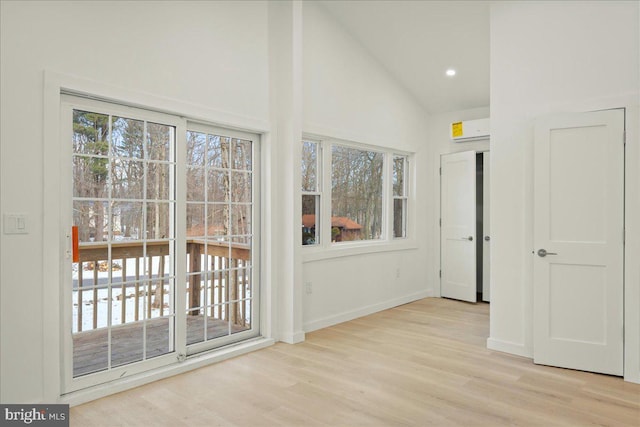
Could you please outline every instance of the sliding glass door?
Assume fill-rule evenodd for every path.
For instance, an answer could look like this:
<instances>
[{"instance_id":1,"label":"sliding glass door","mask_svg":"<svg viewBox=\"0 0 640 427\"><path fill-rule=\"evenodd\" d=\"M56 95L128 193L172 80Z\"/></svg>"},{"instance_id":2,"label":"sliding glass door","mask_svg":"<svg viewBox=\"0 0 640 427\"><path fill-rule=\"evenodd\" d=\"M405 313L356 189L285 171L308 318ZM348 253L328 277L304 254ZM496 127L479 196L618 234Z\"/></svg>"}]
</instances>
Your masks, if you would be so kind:
<instances>
[{"instance_id":1,"label":"sliding glass door","mask_svg":"<svg viewBox=\"0 0 640 427\"><path fill-rule=\"evenodd\" d=\"M69 203L64 215L69 225L68 251L63 262L66 275L62 318L66 392L127 376L183 360L189 354L211 349L259 335L257 319L258 293L255 248L257 243L256 224L256 135L191 124L176 116L75 97L63 96L63 148L68 154L68 167L63 167Z\"/></svg>"}]
</instances>

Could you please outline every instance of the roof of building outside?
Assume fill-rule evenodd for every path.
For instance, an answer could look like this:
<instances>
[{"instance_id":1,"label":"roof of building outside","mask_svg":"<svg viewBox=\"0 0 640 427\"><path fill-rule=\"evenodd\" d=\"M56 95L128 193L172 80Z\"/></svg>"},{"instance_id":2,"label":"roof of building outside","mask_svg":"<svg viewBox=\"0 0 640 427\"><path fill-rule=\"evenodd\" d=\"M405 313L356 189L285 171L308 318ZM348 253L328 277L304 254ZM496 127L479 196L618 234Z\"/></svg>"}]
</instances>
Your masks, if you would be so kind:
<instances>
[{"instance_id":1,"label":"roof of building outside","mask_svg":"<svg viewBox=\"0 0 640 427\"><path fill-rule=\"evenodd\" d=\"M362 229L362 226L356 222L346 217L337 217L333 216L335 217L331 217L331 226L340 228L348 230L358 230ZM306 214L302 216L302 225L307 228L311 228L315 226L315 214Z\"/></svg>"}]
</instances>

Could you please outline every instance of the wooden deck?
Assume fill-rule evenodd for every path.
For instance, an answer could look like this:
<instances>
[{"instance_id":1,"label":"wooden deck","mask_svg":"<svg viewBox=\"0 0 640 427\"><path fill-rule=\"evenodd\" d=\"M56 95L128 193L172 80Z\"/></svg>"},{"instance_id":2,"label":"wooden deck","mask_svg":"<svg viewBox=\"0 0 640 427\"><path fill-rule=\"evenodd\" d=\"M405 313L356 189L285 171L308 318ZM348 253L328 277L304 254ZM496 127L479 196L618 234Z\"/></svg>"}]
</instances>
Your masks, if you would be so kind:
<instances>
[{"instance_id":1,"label":"wooden deck","mask_svg":"<svg viewBox=\"0 0 640 427\"><path fill-rule=\"evenodd\" d=\"M173 320L169 318L158 318L147 321L145 333L142 322L130 323L112 327L111 340L112 347L111 356L111 366L114 367L143 360L143 336L146 332L146 359L153 358L170 352L169 333L169 322ZM74 377L106 369L108 364L108 337L106 328L102 328L73 334L73 353ZM203 341L204 333L204 321L203 316L187 316L187 345ZM229 321L207 318L207 337L210 339L228 335L229 331ZM250 328L232 323L231 333L241 332Z\"/></svg>"}]
</instances>

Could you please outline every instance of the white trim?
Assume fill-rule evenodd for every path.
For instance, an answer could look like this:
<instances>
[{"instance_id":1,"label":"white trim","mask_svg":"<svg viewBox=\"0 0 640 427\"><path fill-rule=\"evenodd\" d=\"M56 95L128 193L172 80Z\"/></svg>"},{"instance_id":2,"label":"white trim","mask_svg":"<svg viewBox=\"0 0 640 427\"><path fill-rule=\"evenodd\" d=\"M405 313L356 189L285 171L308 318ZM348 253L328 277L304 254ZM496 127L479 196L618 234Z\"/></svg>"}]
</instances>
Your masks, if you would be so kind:
<instances>
[{"instance_id":1,"label":"white trim","mask_svg":"<svg viewBox=\"0 0 640 427\"><path fill-rule=\"evenodd\" d=\"M239 130L261 133L268 131L269 125L268 120L234 114L212 109L208 107L179 100L149 94L106 84L75 76L64 74L49 70L45 70L45 81L57 86L59 91L71 94L100 100L121 106L125 100L127 106L183 117L189 117L190 121L209 123Z\"/></svg>"},{"instance_id":2,"label":"white trim","mask_svg":"<svg viewBox=\"0 0 640 427\"><path fill-rule=\"evenodd\" d=\"M415 198L414 199L414 203L409 203L411 196L410 189L412 189L414 185L410 185L411 181L409 172L411 171L409 163L410 155L392 153L391 155L389 179L390 185L390 196L391 202L389 207L391 220L390 240L395 241L407 238L414 235L409 233L409 214L408 209L410 205L416 205ZM402 177L403 181L402 196L395 196L393 188L393 176L396 158L401 158L403 162L403 166ZM402 225L404 236L396 237L394 236L395 230L395 200L404 200Z\"/></svg>"},{"instance_id":3,"label":"white trim","mask_svg":"<svg viewBox=\"0 0 640 427\"><path fill-rule=\"evenodd\" d=\"M63 137L57 142L61 156L60 162L61 166L59 188L60 202L60 231L65 235L74 223L71 212L72 190L72 158L73 154L70 143L64 143L71 140L72 133L71 126L72 111L76 109L84 109L109 116L119 115L140 120L149 121L174 127L176 143L184 138L177 135L178 128L184 127L184 119L177 116L127 106L122 103L112 104L91 98L77 97L64 93L60 96L61 112L61 130ZM62 286L62 309L60 313L62 325L61 332L64 346L61 350L64 361L62 369L62 393L71 392L118 379L126 374L131 375L169 364L177 358L177 354L184 353L184 345L176 340L171 340L168 353L159 356L115 367L111 367L111 352L107 356L108 369L84 375L74 376L73 369L73 350L71 316L71 298L72 290L66 286ZM184 232L182 232L182 240L177 240L179 236L171 234L167 241L172 248L170 264L186 265L186 254L176 253L176 245L184 245ZM62 283L71 283L71 265L68 253L61 269L63 279ZM176 293L181 287L173 269L168 280L173 283L170 295L175 300ZM174 204L171 215L175 219L175 211L182 208L178 204L174 194L169 197L168 205ZM184 313L176 314L176 310L185 305L173 304L173 312L163 317L181 319ZM165 164L177 166L175 156ZM169 328L169 338L173 338L175 332L173 328ZM111 318L109 313L107 328L112 329ZM172 147L171 150L185 150L184 146ZM182 322L170 321L169 324L177 326ZM170 222L171 229L175 231L175 225ZM147 154L141 161L148 162ZM114 156L110 151L108 157ZM150 239L143 238L144 243ZM111 230L109 234L111 242Z\"/></svg>"},{"instance_id":4,"label":"white trim","mask_svg":"<svg viewBox=\"0 0 640 427\"><path fill-rule=\"evenodd\" d=\"M175 233L175 242L179 242L180 246L175 248L175 258L171 261L175 263L175 282L173 291L174 303L173 309L174 315L174 319L177 319L177 314L178 310L185 311L187 295L184 291L178 292L178 290L184 290L184 283L181 278L187 278L187 256L186 251L181 251L177 249L186 243L186 215L178 215L177 209L186 209L186 190L187 186L186 181L186 164L187 158L186 139L187 125L186 120L181 120L180 124L176 126L176 143L174 147L175 151L174 159L175 163L174 174L175 172L174 188L176 193L174 196L176 203L175 221L173 223L176 228ZM174 326L175 334L174 349L176 355L179 359L186 354L186 350L185 345L176 345L176 343L186 343L187 339L187 321L178 322L176 320Z\"/></svg>"},{"instance_id":5,"label":"white trim","mask_svg":"<svg viewBox=\"0 0 640 427\"><path fill-rule=\"evenodd\" d=\"M640 96L635 92L553 106L553 111L578 112L625 108L626 149L625 158L625 218L626 240L625 245L624 312L624 380L628 382L640 383L640 269L637 262L640 255ZM532 342L533 319L532 314L532 265L525 260L531 260L530 254L532 237L531 230L524 230L524 243L522 276L522 331L525 342ZM487 341L487 348L532 358L534 351L523 344L501 341L490 337ZM532 165L526 164L523 173L525 187L532 188ZM527 191L522 192L526 217L532 202L527 204ZM549 111L549 106L540 106L540 111Z\"/></svg>"},{"instance_id":6,"label":"white trim","mask_svg":"<svg viewBox=\"0 0 640 427\"><path fill-rule=\"evenodd\" d=\"M260 134L247 131L222 127L208 123L204 123L201 121L194 121L187 117L186 122L187 130L223 137L228 137L246 141L253 141L256 145L260 143ZM255 162L253 162L251 166L255 166ZM256 154L254 149L252 155Z\"/></svg>"},{"instance_id":7,"label":"white trim","mask_svg":"<svg viewBox=\"0 0 640 427\"><path fill-rule=\"evenodd\" d=\"M44 204L49 210L43 218L43 271L47 271L50 279L43 281L42 289L43 301L48 301L43 306L43 402L55 402L59 400L62 382L61 373L61 344L62 333L59 316L62 299L60 285L63 280L60 261L65 249L63 248L65 236L61 236L62 232L60 222L60 178L62 154L59 149L60 143L60 92L61 82L59 77L46 72L44 76L43 129L43 176Z\"/></svg>"},{"instance_id":8,"label":"white trim","mask_svg":"<svg viewBox=\"0 0 640 427\"><path fill-rule=\"evenodd\" d=\"M303 325L305 332L310 332L331 326L375 313L388 309L432 296L432 292L430 289L407 295L390 300L333 315L309 322Z\"/></svg>"},{"instance_id":9,"label":"white trim","mask_svg":"<svg viewBox=\"0 0 640 427\"><path fill-rule=\"evenodd\" d=\"M277 319L278 307L277 288L274 284L274 259L271 245L273 233L272 229L274 205L273 200L274 180L271 172L274 160L274 141L272 133L266 133L261 136L261 143L259 147L261 160L260 181L261 208L260 219L261 241L257 248L260 252L261 258L261 266L258 278L261 284L260 313L259 323L262 336L277 338Z\"/></svg>"},{"instance_id":10,"label":"white trim","mask_svg":"<svg viewBox=\"0 0 640 427\"><path fill-rule=\"evenodd\" d=\"M401 239L395 239L391 241L371 240L352 242L326 247L319 245L308 245L303 247L302 256L302 262L305 263L343 257L374 253L399 251L410 250L414 250L419 248L417 241L413 238L405 238Z\"/></svg>"},{"instance_id":11,"label":"white trim","mask_svg":"<svg viewBox=\"0 0 640 427\"><path fill-rule=\"evenodd\" d=\"M414 249L418 248L415 224L416 206L415 181L416 173L414 164L415 153L382 145L374 145L331 137L317 133L308 133L304 132L301 141L309 141L317 143L321 154L318 171L320 188L320 214L318 235L320 243L312 245L303 245L299 243L303 263L354 255ZM331 178L332 148L334 144L359 150L365 150L380 153L384 156L383 181L382 196L383 204L381 238L374 239L335 243L331 241L331 219L332 215L331 202ZM394 200L392 186L393 160L396 156L405 158L404 168L405 193L404 198L407 202L406 221L406 237L398 238L393 238L393 204ZM298 190L298 199L310 193Z\"/></svg>"},{"instance_id":12,"label":"white trim","mask_svg":"<svg viewBox=\"0 0 640 427\"><path fill-rule=\"evenodd\" d=\"M625 234L624 309L624 379L629 382L640 383L640 267L637 262L640 257L640 105L626 107L625 114L626 145L625 156Z\"/></svg>"},{"instance_id":13,"label":"white trim","mask_svg":"<svg viewBox=\"0 0 640 427\"><path fill-rule=\"evenodd\" d=\"M102 384L62 396L63 378L61 347L63 330L60 323L60 313L62 302L61 284L64 280L61 263L66 247L67 237L63 225L61 213L62 204L60 183L62 162L64 153L60 152L62 95L64 93L107 102L126 107L130 107L173 115L183 120L185 115L194 121L207 123L235 130L254 133L261 138L268 134L270 124L267 120L241 116L211 109L203 106L108 85L82 78L44 70L43 115L43 185L44 191L43 202L48 212L43 218L43 269L48 272L49 280L43 281L42 290L43 300L48 302L43 307L43 351L42 402L69 402L80 403L130 388L273 344L273 338L257 338L253 340L199 354L191 362L169 365L123 379ZM265 323L270 336L273 310L264 310L267 301L260 301L260 326ZM267 279L268 292L274 293ZM259 187L265 190L265 183ZM259 240L256 247L262 246ZM265 212L259 212L262 218Z\"/></svg>"},{"instance_id":14,"label":"white trim","mask_svg":"<svg viewBox=\"0 0 640 427\"><path fill-rule=\"evenodd\" d=\"M326 134L310 133L304 132L300 142L308 140L308 141L315 142L322 144L340 145L349 148L365 151L373 151L377 153L388 154L411 157L415 155L415 151L410 151L388 145L388 140L386 146L384 142L379 144L360 142L364 140L354 139L348 139L331 136L333 134ZM329 159L331 159L331 155L329 155ZM330 148L328 151L331 152Z\"/></svg>"},{"instance_id":15,"label":"white trim","mask_svg":"<svg viewBox=\"0 0 640 427\"><path fill-rule=\"evenodd\" d=\"M393 141L396 143L393 147L389 147L389 138L381 138L377 135L372 135L356 134L346 131L321 125L315 124L308 122L304 122L302 127L303 129L303 138L322 139L332 139L346 143L351 142L359 147L367 147L375 150L376 148L385 147L390 150L392 149L398 153L412 154L413 141L406 141L405 144L402 140L398 146L398 140ZM366 145L357 141L369 141Z\"/></svg>"},{"instance_id":16,"label":"white trim","mask_svg":"<svg viewBox=\"0 0 640 427\"><path fill-rule=\"evenodd\" d=\"M220 337L210 338L204 341L186 345L186 354L189 356L208 351L230 344L260 336L261 332L260 316L261 306L260 302L261 288L261 249L261 240L260 236L261 226L261 193L256 190L261 189L261 135L243 131L233 130L199 122L194 122L187 119L186 130L203 133L208 136L215 135L224 138L234 138L252 143L251 158L251 190L252 199L250 204L252 216L251 223L251 281L252 285L251 298L252 303L251 314L251 329ZM236 169L230 164L228 170L232 171L247 172L243 170ZM196 203L211 204L210 200ZM205 164L204 170L210 169ZM231 233L232 238L237 237Z\"/></svg>"},{"instance_id":17,"label":"white trim","mask_svg":"<svg viewBox=\"0 0 640 427\"><path fill-rule=\"evenodd\" d=\"M296 331L298 332L290 333L283 333L281 337L279 337L280 341L284 342L288 344L295 344L306 341L305 340L305 332L303 331Z\"/></svg>"},{"instance_id":18,"label":"white trim","mask_svg":"<svg viewBox=\"0 0 640 427\"><path fill-rule=\"evenodd\" d=\"M393 236L393 209L394 205L393 188L393 163L394 155L393 151L386 151L383 155L382 197L383 206L382 213L381 236L385 241L390 242L395 240Z\"/></svg>"},{"instance_id":19,"label":"white trim","mask_svg":"<svg viewBox=\"0 0 640 427\"><path fill-rule=\"evenodd\" d=\"M524 344L506 341L499 340L489 337L487 340L487 347L488 349L516 355L529 358L533 357L532 353Z\"/></svg>"}]
</instances>

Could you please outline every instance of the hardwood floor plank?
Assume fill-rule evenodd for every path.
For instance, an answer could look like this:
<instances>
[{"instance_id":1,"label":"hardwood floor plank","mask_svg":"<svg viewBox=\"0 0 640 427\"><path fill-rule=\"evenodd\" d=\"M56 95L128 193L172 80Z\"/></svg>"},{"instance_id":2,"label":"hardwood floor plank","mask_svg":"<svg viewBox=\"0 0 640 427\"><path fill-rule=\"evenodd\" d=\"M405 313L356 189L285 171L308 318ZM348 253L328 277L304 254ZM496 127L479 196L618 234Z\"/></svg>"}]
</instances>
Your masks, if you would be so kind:
<instances>
[{"instance_id":1,"label":"hardwood floor plank","mask_svg":"<svg viewBox=\"0 0 640 427\"><path fill-rule=\"evenodd\" d=\"M71 426L80 426L331 426L640 426L640 384L625 383L621 378L532 364L532 360L486 349L489 313L487 304L471 304L443 299L429 298L307 334L306 342L294 345L279 343L271 347L79 406L71 409Z\"/></svg>"}]
</instances>

